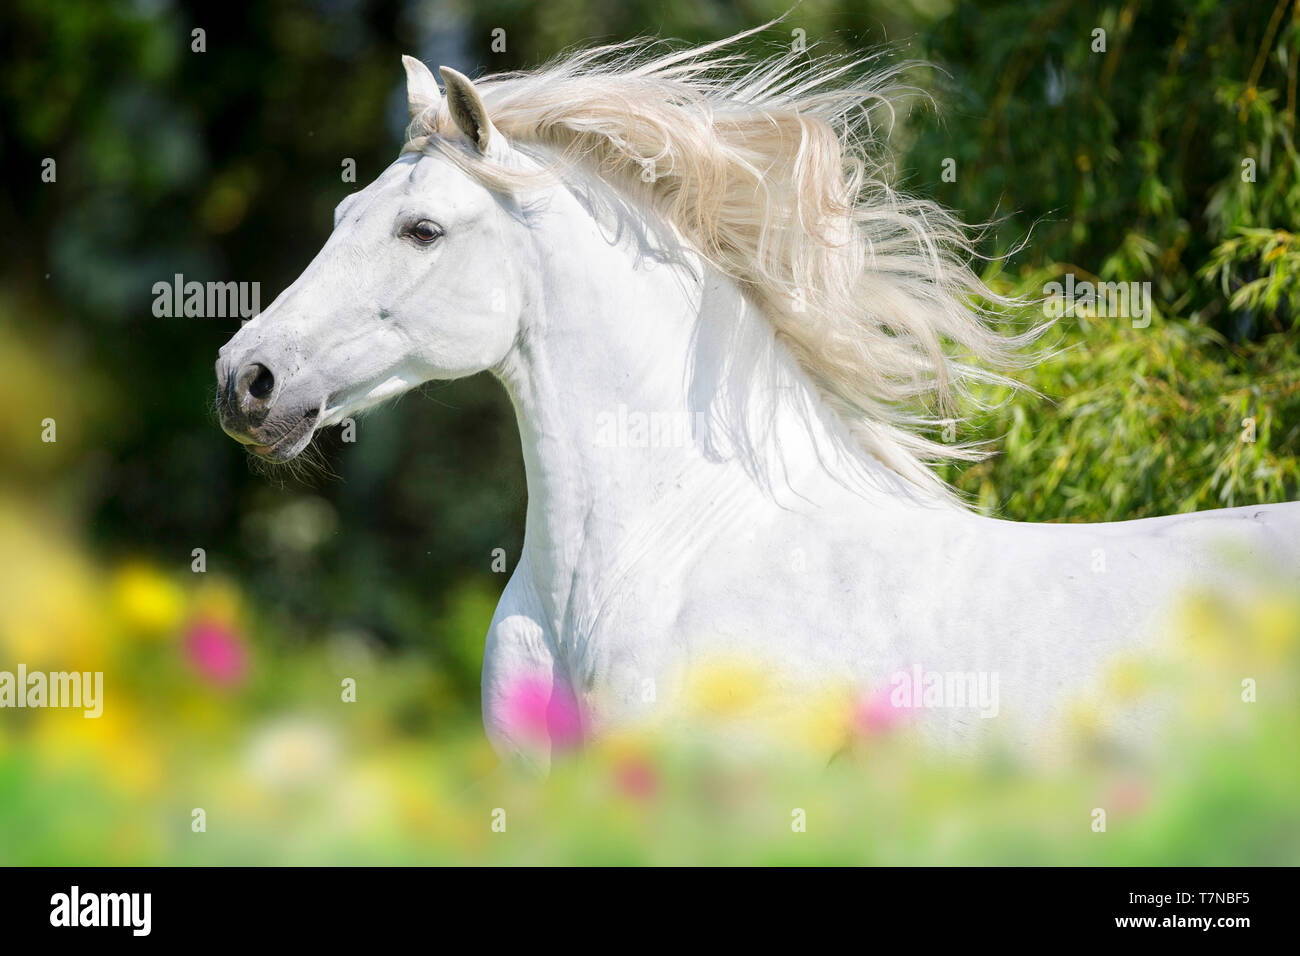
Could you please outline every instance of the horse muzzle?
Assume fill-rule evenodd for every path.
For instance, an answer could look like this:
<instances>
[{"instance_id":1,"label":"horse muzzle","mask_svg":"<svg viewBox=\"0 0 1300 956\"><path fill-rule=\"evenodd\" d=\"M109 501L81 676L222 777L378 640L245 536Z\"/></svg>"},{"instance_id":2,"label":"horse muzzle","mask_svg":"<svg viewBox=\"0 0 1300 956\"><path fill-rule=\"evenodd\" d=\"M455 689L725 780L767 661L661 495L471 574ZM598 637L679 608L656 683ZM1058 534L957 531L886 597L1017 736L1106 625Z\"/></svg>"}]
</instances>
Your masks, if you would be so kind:
<instances>
[{"instance_id":1,"label":"horse muzzle","mask_svg":"<svg viewBox=\"0 0 1300 956\"><path fill-rule=\"evenodd\" d=\"M294 457L306 447L314 433L323 403L308 405L287 399L273 369L262 361L251 361L235 364L222 357L218 359L216 369L218 383L217 406L223 431L258 455L271 460L286 461Z\"/></svg>"}]
</instances>

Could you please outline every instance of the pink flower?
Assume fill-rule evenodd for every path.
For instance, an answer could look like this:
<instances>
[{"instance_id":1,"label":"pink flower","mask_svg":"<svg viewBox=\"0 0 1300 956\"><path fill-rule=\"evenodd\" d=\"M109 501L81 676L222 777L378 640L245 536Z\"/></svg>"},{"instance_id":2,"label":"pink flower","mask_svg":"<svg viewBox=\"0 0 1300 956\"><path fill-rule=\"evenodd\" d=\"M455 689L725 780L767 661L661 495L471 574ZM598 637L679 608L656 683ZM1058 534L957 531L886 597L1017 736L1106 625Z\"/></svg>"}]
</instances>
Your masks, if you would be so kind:
<instances>
[{"instance_id":1,"label":"pink flower","mask_svg":"<svg viewBox=\"0 0 1300 956\"><path fill-rule=\"evenodd\" d=\"M582 742L582 721L578 701L566 684L541 675L534 675L516 679L505 691L503 698L504 723L510 732L523 738L543 742L548 741L556 749L572 749Z\"/></svg>"},{"instance_id":2,"label":"pink flower","mask_svg":"<svg viewBox=\"0 0 1300 956\"><path fill-rule=\"evenodd\" d=\"M200 619L190 626L185 637L185 645L191 663L200 674L212 683L224 686L234 686L242 682L248 669L248 655L241 636L227 625L211 620Z\"/></svg>"},{"instance_id":3,"label":"pink flower","mask_svg":"<svg viewBox=\"0 0 1300 956\"><path fill-rule=\"evenodd\" d=\"M853 726L863 736L876 736L887 732L905 716L903 711L893 705L890 698L890 690L887 685L874 693L867 692L860 697L854 709Z\"/></svg>"},{"instance_id":4,"label":"pink flower","mask_svg":"<svg viewBox=\"0 0 1300 956\"><path fill-rule=\"evenodd\" d=\"M657 789L657 777L653 767L642 758L629 758L619 763L615 770L615 781L619 790L632 797L645 800L652 797Z\"/></svg>"},{"instance_id":5,"label":"pink flower","mask_svg":"<svg viewBox=\"0 0 1300 956\"><path fill-rule=\"evenodd\" d=\"M1127 815L1137 813L1146 807L1150 800L1150 793L1144 782L1140 779L1130 778L1121 781L1112 788L1109 799L1109 803L1118 814Z\"/></svg>"}]
</instances>

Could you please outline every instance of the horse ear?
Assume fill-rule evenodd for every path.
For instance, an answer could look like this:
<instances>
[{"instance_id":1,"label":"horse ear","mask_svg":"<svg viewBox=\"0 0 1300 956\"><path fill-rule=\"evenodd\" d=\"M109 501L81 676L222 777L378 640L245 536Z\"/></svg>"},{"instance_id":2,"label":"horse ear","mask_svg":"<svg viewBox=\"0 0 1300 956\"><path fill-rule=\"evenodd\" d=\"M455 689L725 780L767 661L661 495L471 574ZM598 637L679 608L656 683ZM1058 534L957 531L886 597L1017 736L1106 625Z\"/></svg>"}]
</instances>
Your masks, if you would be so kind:
<instances>
[{"instance_id":1,"label":"horse ear","mask_svg":"<svg viewBox=\"0 0 1300 956\"><path fill-rule=\"evenodd\" d=\"M441 94L432 73L427 66L417 59L408 55L402 55L402 61L405 69L407 81L408 113L413 118L422 111L441 102Z\"/></svg>"},{"instance_id":2,"label":"horse ear","mask_svg":"<svg viewBox=\"0 0 1300 956\"><path fill-rule=\"evenodd\" d=\"M444 82L450 115L460 130L476 147L480 153L486 153L493 138L498 135L489 118L481 98L469 79L454 69L441 65L439 69Z\"/></svg>"}]
</instances>

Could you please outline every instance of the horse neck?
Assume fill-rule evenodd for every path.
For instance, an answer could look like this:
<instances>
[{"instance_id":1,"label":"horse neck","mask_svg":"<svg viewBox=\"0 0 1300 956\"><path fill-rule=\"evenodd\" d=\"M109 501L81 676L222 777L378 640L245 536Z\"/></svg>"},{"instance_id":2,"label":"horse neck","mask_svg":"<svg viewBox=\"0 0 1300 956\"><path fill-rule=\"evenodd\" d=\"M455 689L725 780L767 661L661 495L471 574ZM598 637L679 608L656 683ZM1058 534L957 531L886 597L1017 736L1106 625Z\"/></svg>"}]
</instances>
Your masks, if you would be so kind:
<instances>
[{"instance_id":1,"label":"horse neck","mask_svg":"<svg viewBox=\"0 0 1300 956\"><path fill-rule=\"evenodd\" d=\"M524 552L535 574L547 574L562 591L583 566L613 569L641 529L638 547L652 548L675 536L700 537L721 501L733 516L779 505L782 494L800 496L828 474L883 504L898 500L901 481L859 451L768 323L731 280L688 253L681 258L646 235L614 242L609 227L584 214L576 227L572 217L544 218L532 227L537 254L531 310L513 353L497 371L515 404L521 434L529 495Z\"/></svg>"}]
</instances>

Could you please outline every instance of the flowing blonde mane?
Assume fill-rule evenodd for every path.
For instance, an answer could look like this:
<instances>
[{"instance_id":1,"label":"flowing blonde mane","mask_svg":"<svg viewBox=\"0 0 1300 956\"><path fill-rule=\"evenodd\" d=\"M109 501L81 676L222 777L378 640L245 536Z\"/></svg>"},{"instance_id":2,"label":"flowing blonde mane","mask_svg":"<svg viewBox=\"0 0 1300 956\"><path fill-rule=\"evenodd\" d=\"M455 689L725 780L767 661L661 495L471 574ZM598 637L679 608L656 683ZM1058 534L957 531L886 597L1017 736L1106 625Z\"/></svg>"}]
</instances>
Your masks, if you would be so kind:
<instances>
[{"instance_id":1,"label":"flowing blonde mane","mask_svg":"<svg viewBox=\"0 0 1300 956\"><path fill-rule=\"evenodd\" d=\"M752 298L863 448L912 483L948 497L952 493L929 466L947 459L974 460L985 454L976 444L934 441L923 434L953 419L974 382L1010 382L994 370L1009 367L1032 333L1015 337L995 331L990 320L1011 302L990 291L967 264L973 254L968 228L936 203L905 196L890 185L886 168L872 153L882 153L880 111L892 119L900 67L871 72L868 60L787 52L756 63L724 49L752 31L714 44L666 53L653 41L637 41L576 52L535 70L489 76L474 81L493 124L511 143L543 145L560 156L560 165L579 164L654 210ZM455 129L444 101L412 118L406 150L438 150L496 189L519 185L521 174L449 147L443 136Z\"/></svg>"}]
</instances>

